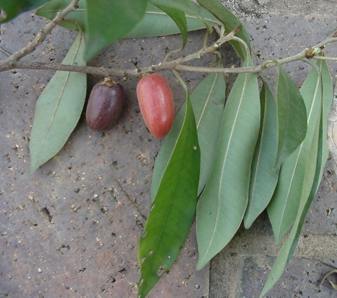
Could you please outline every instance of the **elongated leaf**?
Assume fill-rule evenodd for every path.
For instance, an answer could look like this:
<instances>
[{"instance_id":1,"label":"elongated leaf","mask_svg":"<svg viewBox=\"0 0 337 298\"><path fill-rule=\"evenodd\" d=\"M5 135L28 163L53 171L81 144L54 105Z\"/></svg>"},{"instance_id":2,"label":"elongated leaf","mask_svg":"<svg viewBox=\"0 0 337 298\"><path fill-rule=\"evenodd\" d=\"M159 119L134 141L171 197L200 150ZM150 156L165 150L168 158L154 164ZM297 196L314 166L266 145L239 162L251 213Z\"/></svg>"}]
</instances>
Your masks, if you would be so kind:
<instances>
[{"instance_id":1,"label":"elongated leaf","mask_svg":"<svg viewBox=\"0 0 337 298\"><path fill-rule=\"evenodd\" d=\"M152 5L149 4L143 18L127 35L127 37L132 38L150 37L176 34L180 32L180 30L171 18L162 11ZM67 28L77 30L85 27L85 21L87 9L85 0L81 0L79 4L80 8L68 15L61 25ZM207 13L207 11L199 7L201 12L201 16L192 14L191 13L186 15L188 31L200 30L205 28L204 22L215 23L215 18ZM37 15L51 19L55 16L57 12L63 9L67 4L67 0L51 0L37 11Z\"/></svg>"},{"instance_id":2,"label":"elongated leaf","mask_svg":"<svg viewBox=\"0 0 337 298\"><path fill-rule=\"evenodd\" d=\"M217 143L217 154L212 166L212 170L201 197L198 202L196 224L197 222L197 237L199 256L197 268L200 269L224 247L228 244L238 229L243 219L247 207L249 190L250 176L254 150L257 142L260 124L260 107L259 92L257 78L256 74L240 74L237 78L234 84L225 107L220 126L219 135Z\"/></svg>"},{"instance_id":3,"label":"elongated leaf","mask_svg":"<svg viewBox=\"0 0 337 298\"><path fill-rule=\"evenodd\" d=\"M278 184L270 206L268 208L268 213L272 226L276 242L279 243L294 223L300 202L307 165L308 161L306 151L306 146L311 146L315 130L318 125L320 116L322 96L321 87L322 89L321 74L322 67L320 63L320 69L313 68L310 72L301 89L301 93L304 99L308 115L308 131L305 140L295 152L291 154L282 166ZM299 117L293 110L288 117ZM288 129L294 130L294 127L288 127Z\"/></svg>"},{"instance_id":4,"label":"elongated leaf","mask_svg":"<svg viewBox=\"0 0 337 298\"><path fill-rule=\"evenodd\" d=\"M210 74L197 86L192 95L192 103L196 116L199 142L201 151L201 159L199 187L198 194L200 194L204 187L211 173L213 161L217 154L217 150L216 146L219 132L220 125L224 109L226 89L226 84L222 74Z\"/></svg>"},{"instance_id":5,"label":"elongated leaf","mask_svg":"<svg viewBox=\"0 0 337 298\"><path fill-rule=\"evenodd\" d=\"M307 161L305 171L303 182L305 182L301 185L300 204L295 221L290 233L287 239L280 249L279 254L273 266L271 271L268 276L266 283L261 293L261 297L265 296L268 291L272 288L282 275L287 264L290 258L293 254L298 242L299 237L301 228L304 222L304 215L307 211L308 206L308 202L313 200L315 194L312 190L316 179L315 174L318 167L318 163L312 161L319 159L318 154L318 147L319 126L315 129L316 131L315 135L312 139L311 145L309 142L309 146L305 146L305 150L306 160Z\"/></svg>"},{"instance_id":6,"label":"elongated leaf","mask_svg":"<svg viewBox=\"0 0 337 298\"><path fill-rule=\"evenodd\" d=\"M143 17L147 6L147 0L136 0L138 1L130 0L117 1L105 0L86 0L87 7L86 40L87 38L85 56L88 61L88 57L93 57L101 51L102 49L121 38L125 37Z\"/></svg>"},{"instance_id":7,"label":"elongated leaf","mask_svg":"<svg viewBox=\"0 0 337 298\"><path fill-rule=\"evenodd\" d=\"M248 48L250 48L250 38L245 28L239 20L231 11L224 7L222 3L218 0L196 0L200 5L208 10L218 19L222 22L224 26L227 33L234 30L234 29L238 29L240 31L236 34L240 38L247 44ZM247 55L244 45L236 41L230 41L231 44L240 58L244 60Z\"/></svg>"},{"instance_id":8,"label":"elongated leaf","mask_svg":"<svg viewBox=\"0 0 337 298\"><path fill-rule=\"evenodd\" d=\"M220 24L222 23L215 18L208 10L200 6L192 0L151 0L149 1L155 5L160 4L158 5L162 5L169 6L178 10L185 12L187 16L192 16L195 18L197 18L207 25L211 25Z\"/></svg>"},{"instance_id":9,"label":"elongated leaf","mask_svg":"<svg viewBox=\"0 0 337 298\"><path fill-rule=\"evenodd\" d=\"M279 133L277 166L280 166L285 159L298 148L306 136L307 124L307 116L306 107L303 101L303 99L298 89L292 79L279 67L279 73L277 85L278 118Z\"/></svg>"},{"instance_id":10,"label":"elongated leaf","mask_svg":"<svg viewBox=\"0 0 337 298\"><path fill-rule=\"evenodd\" d=\"M325 166L325 162L328 158L329 154L329 147L326 141L328 133L328 123L327 119L329 118L329 114L332 107L333 99L334 99L333 82L328 66L326 62L323 62L322 67L322 81L323 93L323 97L322 128L322 132L321 132L323 140L322 139L323 160L325 160L323 164L323 168Z\"/></svg>"},{"instance_id":11,"label":"elongated leaf","mask_svg":"<svg viewBox=\"0 0 337 298\"><path fill-rule=\"evenodd\" d=\"M0 23L8 22L9 21L21 13L35 8L39 6L48 1L49 0L0 0L0 10L2 10L3 17L1 18L0 19Z\"/></svg>"},{"instance_id":12,"label":"elongated leaf","mask_svg":"<svg viewBox=\"0 0 337 298\"><path fill-rule=\"evenodd\" d=\"M273 195L278 180L279 168L275 168L277 160L278 138L278 128L277 107L277 103L274 98L265 81L261 93L261 110L263 116L261 120L261 128L258 145L255 154L252 169L250 188L249 204L245 215L244 222L245 227L249 228L256 219L267 207Z\"/></svg>"},{"instance_id":13,"label":"elongated leaf","mask_svg":"<svg viewBox=\"0 0 337 298\"><path fill-rule=\"evenodd\" d=\"M200 169L200 175L198 193L199 195L204 187L211 170L212 161L216 153L216 144L219 126L224 107L226 88L226 84L223 75L219 74L210 74L200 82L191 95L191 101L196 119L196 123L201 154ZM184 110L180 110L176 117L174 125L170 133L164 140L159 153L156 159L153 174L151 189L151 197L154 198L158 190L162 178L173 150L175 142L182 124L183 114Z\"/></svg>"},{"instance_id":14,"label":"elongated leaf","mask_svg":"<svg viewBox=\"0 0 337 298\"><path fill-rule=\"evenodd\" d=\"M199 179L200 155L196 127L192 106L188 98L185 104L183 122L169 161L151 209L150 214L145 225L145 230L139 245L139 260L141 268L141 278L139 284L139 297L145 297L159 279L162 274L169 270L176 259L179 252L186 239L194 218L197 196L198 183Z\"/></svg>"},{"instance_id":15,"label":"elongated leaf","mask_svg":"<svg viewBox=\"0 0 337 298\"><path fill-rule=\"evenodd\" d=\"M285 243L284 243L268 277L261 294L261 297L265 296L269 290L273 288L273 287L282 275L289 260L293 254L296 248L302 228L304 224L305 218L318 190L321 181L328 156L327 141L327 126L328 116L333 97L333 84L326 62L322 62L322 103L320 125L316 170L312 187L309 195L307 198L305 191L302 195L300 206L296 219L288 238ZM312 163L312 160L309 160L308 164ZM312 148L316 148L314 143Z\"/></svg>"},{"instance_id":16,"label":"elongated leaf","mask_svg":"<svg viewBox=\"0 0 337 298\"><path fill-rule=\"evenodd\" d=\"M45 88L37 101L36 106L30 142L31 168L34 171L58 153L64 145L75 127L80 117L86 97L86 74L65 72L58 71L53 77ZM68 53L63 61L64 64L73 64L85 66L86 64L83 58L85 44L83 34L79 33Z\"/></svg>"},{"instance_id":17,"label":"elongated leaf","mask_svg":"<svg viewBox=\"0 0 337 298\"><path fill-rule=\"evenodd\" d=\"M174 22L164 12L160 11L155 7L148 5L148 8L142 21L136 25L136 27L129 33L127 37L135 38L146 37L162 36L176 34L180 32L180 31ZM206 24L212 24L216 22L214 17L210 15L204 10L200 8L201 14L199 15L195 15L192 13L186 13L187 29L189 31L193 31L203 29L206 27Z\"/></svg>"},{"instance_id":18,"label":"elongated leaf","mask_svg":"<svg viewBox=\"0 0 337 298\"><path fill-rule=\"evenodd\" d=\"M174 8L174 7L158 4L156 6L165 13L172 18L172 19L176 24L180 31L182 37L183 43L183 47L184 47L187 41L187 35L188 31L187 26L187 22L186 17L184 11L179 10Z\"/></svg>"}]
</instances>

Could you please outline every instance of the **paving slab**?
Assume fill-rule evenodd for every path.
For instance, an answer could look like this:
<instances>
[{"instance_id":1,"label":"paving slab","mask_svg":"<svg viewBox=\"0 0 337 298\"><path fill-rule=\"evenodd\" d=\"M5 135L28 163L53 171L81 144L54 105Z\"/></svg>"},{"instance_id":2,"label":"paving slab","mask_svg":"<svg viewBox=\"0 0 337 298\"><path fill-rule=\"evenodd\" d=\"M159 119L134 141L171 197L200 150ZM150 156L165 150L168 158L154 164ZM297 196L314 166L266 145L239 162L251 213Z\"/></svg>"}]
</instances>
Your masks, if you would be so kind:
<instances>
[{"instance_id":1,"label":"paving slab","mask_svg":"<svg viewBox=\"0 0 337 298\"><path fill-rule=\"evenodd\" d=\"M135 97L135 78L128 78L123 84L127 89L129 100L128 108L122 120L113 130L105 133L93 133L83 123L83 118L62 152L34 175L29 174L28 143L34 109L34 103L53 73L48 71L20 71L0 73L0 163L2 172L0 182L0 297L135 297L138 272L136 257L137 240L143 228L143 215L148 213L150 204L149 192L153 163L160 144L151 138L142 123ZM258 60L290 55L319 41L336 29L337 7L334 0L311 1L229 0L224 2L243 19L252 35L254 48ZM317 285L323 274L334 266L337 259L336 250L337 205L336 200L337 176L331 164L327 168L320 191L307 219L299 249L287 272L270 297L336 297L326 283L320 290ZM257 297L277 250L273 245L272 234L267 219L262 217L252 231L242 231L234 240L212 263L210 297ZM192 233L177 263L170 274L161 280L151 297L206 297L208 293L208 268L201 272L195 272L196 252L195 237ZM123 41L112 47L92 63L96 65L119 66L147 65L160 61L165 50L179 48L180 42L178 37ZM16 20L0 27L0 45L11 52L23 46L45 21L26 13ZM43 61L61 61L75 36L67 30L57 29L34 54L25 59ZM286 67L300 86L304 78L306 66L296 63ZM198 48L202 40L200 33L193 33L187 47L187 51ZM179 106L183 93L168 73ZM197 73L184 76L192 88L202 76ZM231 51L227 53L226 62L230 65L236 62ZM329 52L336 55L336 48L330 47ZM98 79L91 77L88 83L93 84ZM267 78L272 78L272 72L266 74ZM4 53L0 53L0 58L5 58ZM332 69L336 75L336 65Z\"/></svg>"},{"instance_id":2,"label":"paving slab","mask_svg":"<svg viewBox=\"0 0 337 298\"><path fill-rule=\"evenodd\" d=\"M135 95L136 78L126 78L123 82L129 98L128 108L118 125L110 131L102 133L94 132L87 128L83 118L63 150L52 160L35 173L30 175L28 144L36 100L54 72L46 71L29 71L20 70L0 74L0 163L2 171L0 178L0 297L49 297L136 297L136 284L139 277L137 261L137 242L143 229L144 217L148 214L150 205L150 186L154 159L161 143L151 137L143 124ZM149 297L203 297L208 295L208 268L200 272L195 272L196 254L195 238L193 231L170 275L164 277ZM91 63L98 65L124 67L132 67L136 64L147 65L160 61L167 50L179 48L181 41L178 37L123 41L110 48ZM0 27L0 46L11 52L25 45L45 22L41 19L26 13L10 23ZM25 60L42 62L61 61L74 38L74 33L58 28L35 53ZM191 35L186 51L192 51L201 45L202 40L198 34ZM168 73L178 105L182 103L183 91ZM185 77L191 87L195 86L202 76L196 74ZM94 84L99 78L89 77L89 85Z\"/></svg>"}]
</instances>

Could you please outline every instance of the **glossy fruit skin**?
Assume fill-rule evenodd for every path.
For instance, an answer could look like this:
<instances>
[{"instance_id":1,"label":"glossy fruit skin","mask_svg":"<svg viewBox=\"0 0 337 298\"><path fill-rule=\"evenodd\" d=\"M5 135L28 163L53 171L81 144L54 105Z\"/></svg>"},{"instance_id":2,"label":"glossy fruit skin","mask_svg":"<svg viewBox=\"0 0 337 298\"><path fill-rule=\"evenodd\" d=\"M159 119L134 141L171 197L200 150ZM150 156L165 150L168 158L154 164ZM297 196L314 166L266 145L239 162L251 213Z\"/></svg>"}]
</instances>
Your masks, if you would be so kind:
<instances>
[{"instance_id":1,"label":"glossy fruit skin","mask_svg":"<svg viewBox=\"0 0 337 298\"><path fill-rule=\"evenodd\" d=\"M137 96L139 105L145 124L153 136L159 139L163 138L170 130L173 124L175 113L175 109L172 91L166 79L159 74L154 73L145 76L137 83Z\"/></svg>"},{"instance_id":2,"label":"glossy fruit skin","mask_svg":"<svg viewBox=\"0 0 337 298\"><path fill-rule=\"evenodd\" d=\"M86 113L86 122L89 127L94 130L105 130L109 129L117 122L121 115L123 111L126 104L126 98L125 93L123 87L119 84L113 83L110 81L103 81L105 82L98 83L94 86L90 94L87 106Z\"/></svg>"}]
</instances>

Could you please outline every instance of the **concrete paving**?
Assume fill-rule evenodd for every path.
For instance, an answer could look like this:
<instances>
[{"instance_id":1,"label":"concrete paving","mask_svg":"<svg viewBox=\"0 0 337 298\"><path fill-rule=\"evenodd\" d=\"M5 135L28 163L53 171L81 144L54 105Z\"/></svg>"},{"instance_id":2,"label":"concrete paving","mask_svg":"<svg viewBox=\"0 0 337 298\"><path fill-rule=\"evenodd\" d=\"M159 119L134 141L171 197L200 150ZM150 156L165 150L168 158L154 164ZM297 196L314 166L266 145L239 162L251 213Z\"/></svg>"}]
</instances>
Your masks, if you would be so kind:
<instances>
[{"instance_id":1,"label":"concrete paving","mask_svg":"<svg viewBox=\"0 0 337 298\"><path fill-rule=\"evenodd\" d=\"M150 207L150 185L153 165L160 143L151 137L144 126L135 97L136 78L128 79L122 82L129 96L128 108L123 118L113 130L103 133L94 132L87 128L83 118L64 149L52 160L33 175L29 174L29 160L28 143L36 100L54 72L44 71L20 71L0 73L0 163L2 172L0 179L0 297L30 298L37 297L136 297L136 284L138 280L137 251L137 241L143 229L144 221L141 214L147 215ZM201 297L208 295L208 268L200 272L195 272L196 254L195 238L192 234L171 273L162 279L149 297ZM112 47L95 60L93 64L106 66L133 67L135 63L146 65L161 61L165 55L165 50L179 48L181 41L179 37L123 41ZM28 13L1 27L0 46L11 52L23 47L44 22ZM35 53L25 59L45 62L62 60L74 37L69 31L58 28ZM184 93L169 74L178 107L184 98ZM200 48L202 41L198 34L193 34L186 51ZM192 87L200 80L201 76L196 74L185 77ZM89 83L93 84L98 78L89 77Z\"/></svg>"},{"instance_id":2,"label":"concrete paving","mask_svg":"<svg viewBox=\"0 0 337 298\"><path fill-rule=\"evenodd\" d=\"M138 277L136 258L137 240L143 228L142 214L148 214L150 204L149 193L153 163L160 144L151 138L142 123L135 97L135 78L130 78L123 82L129 97L128 108L123 118L113 130L105 133L96 133L88 129L82 120L62 152L55 158L33 175L29 174L28 142L34 109L34 103L53 72L23 71L0 73L0 162L2 173L0 180L0 297L136 297L136 284ZM249 231L241 231L234 241L211 263L210 290L208 286L208 268L201 272L195 272L196 246L193 232L177 263L170 274L164 277L150 297L257 297L277 250L272 241L271 230L265 216ZM337 28L337 7L334 0L299 1L243 0L238 1L226 0L227 4L243 19L252 35L254 48L257 56L270 58L290 55L317 42ZM325 174L320 192L310 211L296 257L291 262L285 275L268 297L337 297L336 293L326 283L319 289L318 284L324 273L337 266L337 201L337 178L330 161ZM123 41L109 49L92 63L97 65L116 66L148 65L160 61L165 50L179 48L180 42L178 37ZM0 27L0 46L11 52L22 47L45 21L26 13L14 21ZM57 29L35 53L25 59L43 61L61 61L75 35L63 29ZM304 79L306 66L297 63L286 67L299 85ZM192 33L186 51L198 49L202 41L200 33ZM179 106L183 93L168 73ZM185 76L191 88L201 79L200 74L189 74ZM230 65L235 62L232 52L226 52L226 63ZM90 85L98 79L90 77ZM336 47L329 50L336 56Z\"/></svg>"}]
</instances>

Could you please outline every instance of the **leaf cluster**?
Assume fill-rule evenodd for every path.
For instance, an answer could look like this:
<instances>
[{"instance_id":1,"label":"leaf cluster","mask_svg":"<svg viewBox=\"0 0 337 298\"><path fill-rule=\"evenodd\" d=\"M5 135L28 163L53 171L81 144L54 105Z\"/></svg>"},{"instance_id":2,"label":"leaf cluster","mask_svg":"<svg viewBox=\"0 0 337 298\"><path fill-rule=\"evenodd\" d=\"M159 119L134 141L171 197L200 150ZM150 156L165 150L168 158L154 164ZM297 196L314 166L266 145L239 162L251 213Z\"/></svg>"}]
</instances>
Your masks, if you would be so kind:
<instances>
[{"instance_id":1,"label":"leaf cluster","mask_svg":"<svg viewBox=\"0 0 337 298\"><path fill-rule=\"evenodd\" d=\"M267 210L277 245L283 243L260 296L265 296L281 276L296 247L305 217L319 187L328 153L326 141L328 113L331 105L333 84L326 62L322 60L312 65L305 81L299 90L289 75L279 65L275 86L269 86L263 78L254 73L242 73L237 76L227 97L226 82L223 74L208 74L191 93L186 89L186 101L178 113L172 130L164 140L155 162L151 191L152 207L139 243L138 259L140 267L139 297L145 297L164 273L169 271L175 261L195 218L199 256L197 268L201 269L231 241L241 226L249 229L260 214ZM84 66L102 50L112 43L122 38L160 36L181 33L183 47L187 41L189 31L215 27L228 33L234 30L237 36L230 43L245 66L254 66L250 45L249 35L240 21L217 0L154 0L122 1L94 0L79 0L79 7L68 15L59 25L78 31L78 35L64 60L64 64ZM30 145L32 171L36 170L60 151L77 125L85 102L86 90L86 74L57 72L50 81L37 101ZM37 15L52 19L70 3L66 0L34 1L0 0L0 7L6 12L3 21L7 21L24 11L43 5L37 11Z\"/></svg>"}]
</instances>

